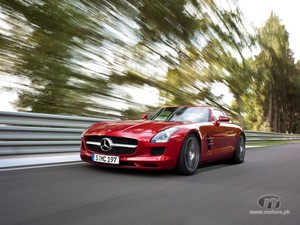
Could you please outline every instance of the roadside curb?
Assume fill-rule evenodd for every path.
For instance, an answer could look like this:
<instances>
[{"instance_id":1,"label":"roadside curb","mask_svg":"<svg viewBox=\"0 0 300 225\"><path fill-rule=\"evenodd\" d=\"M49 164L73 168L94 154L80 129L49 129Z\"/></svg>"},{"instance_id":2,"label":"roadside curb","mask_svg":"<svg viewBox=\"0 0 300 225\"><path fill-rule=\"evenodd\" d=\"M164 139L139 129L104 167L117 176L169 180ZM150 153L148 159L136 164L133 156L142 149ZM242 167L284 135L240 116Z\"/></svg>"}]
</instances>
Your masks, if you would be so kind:
<instances>
[{"instance_id":1,"label":"roadside curb","mask_svg":"<svg viewBox=\"0 0 300 225\"><path fill-rule=\"evenodd\" d=\"M79 153L75 152L77 153L72 153L52 154L27 155L7 156L2 156L0 159L0 169L16 167L19 167L34 166L51 164L68 163L77 162L81 161L79 154Z\"/></svg>"},{"instance_id":2,"label":"roadside curb","mask_svg":"<svg viewBox=\"0 0 300 225\"><path fill-rule=\"evenodd\" d=\"M246 144L246 149L260 148L265 146L247 146Z\"/></svg>"}]
</instances>

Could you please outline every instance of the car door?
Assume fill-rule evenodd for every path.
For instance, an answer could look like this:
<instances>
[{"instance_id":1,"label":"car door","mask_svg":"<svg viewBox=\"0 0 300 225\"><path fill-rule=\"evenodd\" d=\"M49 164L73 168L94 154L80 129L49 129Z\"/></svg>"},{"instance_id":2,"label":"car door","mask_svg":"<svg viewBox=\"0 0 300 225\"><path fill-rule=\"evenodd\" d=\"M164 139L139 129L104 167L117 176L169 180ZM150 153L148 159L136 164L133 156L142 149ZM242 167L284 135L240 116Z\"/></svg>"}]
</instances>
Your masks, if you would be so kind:
<instances>
[{"instance_id":1,"label":"car door","mask_svg":"<svg viewBox=\"0 0 300 225\"><path fill-rule=\"evenodd\" d=\"M233 144L235 140L235 134L234 130L231 126L231 122L219 121L218 120L220 116L226 116L226 114L221 111L216 109L212 109L212 115L210 125L208 129L207 130L207 135L208 151L208 155L207 153L208 158L222 157L222 156L230 154L234 151L233 146Z\"/></svg>"}]
</instances>

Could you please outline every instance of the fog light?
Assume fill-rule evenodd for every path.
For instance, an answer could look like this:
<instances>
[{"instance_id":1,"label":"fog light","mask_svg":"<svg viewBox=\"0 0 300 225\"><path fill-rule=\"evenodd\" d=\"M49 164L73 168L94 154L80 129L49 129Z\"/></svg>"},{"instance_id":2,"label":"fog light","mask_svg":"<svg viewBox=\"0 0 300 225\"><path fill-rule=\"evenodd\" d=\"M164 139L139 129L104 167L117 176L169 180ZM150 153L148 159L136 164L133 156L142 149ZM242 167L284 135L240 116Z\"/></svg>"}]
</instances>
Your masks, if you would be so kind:
<instances>
[{"instance_id":1,"label":"fog light","mask_svg":"<svg viewBox=\"0 0 300 225\"><path fill-rule=\"evenodd\" d=\"M156 156L162 155L164 153L165 149L165 147L155 147L151 148L151 155Z\"/></svg>"}]
</instances>

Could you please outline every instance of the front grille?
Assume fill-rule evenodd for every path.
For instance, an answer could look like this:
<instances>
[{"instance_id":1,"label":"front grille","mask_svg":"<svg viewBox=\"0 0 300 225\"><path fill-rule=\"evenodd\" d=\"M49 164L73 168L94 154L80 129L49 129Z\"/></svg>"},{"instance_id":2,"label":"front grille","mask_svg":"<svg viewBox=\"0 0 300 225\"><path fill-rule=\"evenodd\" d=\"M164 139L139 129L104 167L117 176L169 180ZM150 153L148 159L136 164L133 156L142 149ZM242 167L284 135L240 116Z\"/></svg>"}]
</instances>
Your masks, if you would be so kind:
<instances>
[{"instance_id":1,"label":"front grille","mask_svg":"<svg viewBox=\"0 0 300 225\"><path fill-rule=\"evenodd\" d=\"M115 146L109 151L103 151L100 147L99 145L90 144L86 143L86 146L88 150L101 153L110 154L120 154L118 155L125 154L132 154L135 152L136 148L123 147ZM107 138L111 139L114 144L134 145L136 145L138 144L138 140L134 139L117 137L101 136L86 136L85 139L86 142L91 142L100 143L102 139L106 137Z\"/></svg>"}]
</instances>

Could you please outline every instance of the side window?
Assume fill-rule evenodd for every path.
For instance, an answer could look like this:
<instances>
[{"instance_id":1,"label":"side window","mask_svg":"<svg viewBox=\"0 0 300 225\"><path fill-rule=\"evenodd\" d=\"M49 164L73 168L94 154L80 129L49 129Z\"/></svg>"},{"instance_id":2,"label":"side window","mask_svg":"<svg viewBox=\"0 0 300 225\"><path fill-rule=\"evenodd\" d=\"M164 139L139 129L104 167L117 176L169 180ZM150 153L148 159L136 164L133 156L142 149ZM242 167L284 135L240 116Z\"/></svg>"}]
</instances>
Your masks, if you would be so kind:
<instances>
[{"instance_id":1,"label":"side window","mask_svg":"<svg viewBox=\"0 0 300 225\"><path fill-rule=\"evenodd\" d=\"M216 121L218 120L219 116L224 116L225 115L222 111L214 109L213 112L213 120Z\"/></svg>"}]
</instances>

